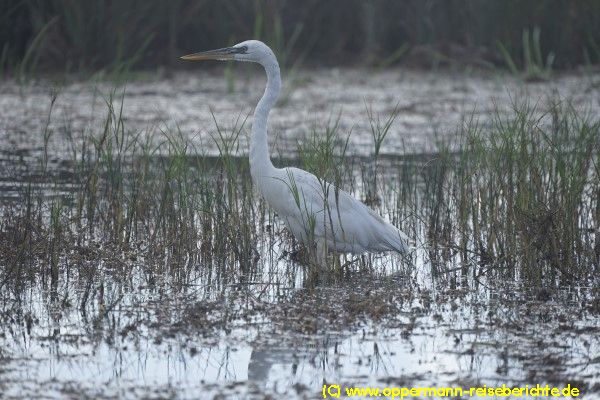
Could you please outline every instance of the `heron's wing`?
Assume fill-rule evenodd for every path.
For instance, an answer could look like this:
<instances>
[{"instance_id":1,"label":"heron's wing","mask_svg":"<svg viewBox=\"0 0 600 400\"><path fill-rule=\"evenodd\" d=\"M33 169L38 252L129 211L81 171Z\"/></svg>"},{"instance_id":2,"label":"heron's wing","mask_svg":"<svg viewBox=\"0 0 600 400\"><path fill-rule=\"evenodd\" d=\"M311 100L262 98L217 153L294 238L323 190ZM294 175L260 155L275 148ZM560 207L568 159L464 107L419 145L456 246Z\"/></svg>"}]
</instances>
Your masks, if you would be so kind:
<instances>
[{"instance_id":1,"label":"heron's wing","mask_svg":"<svg viewBox=\"0 0 600 400\"><path fill-rule=\"evenodd\" d=\"M286 168L288 185L294 194L294 203L288 213L295 216L303 221L309 216L315 216L314 233L317 237L323 237L334 238L336 242L344 243L350 247L362 248L366 250L392 250L403 251L406 241L406 236L374 211L348 193L327 182L318 179L312 174L297 168Z\"/></svg>"},{"instance_id":2,"label":"heron's wing","mask_svg":"<svg viewBox=\"0 0 600 400\"><path fill-rule=\"evenodd\" d=\"M357 206L363 205L348 193L323 180L319 180L316 176L306 171L296 168L286 168L288 179L288 185L294 198L294 207L300 208L304 211L309 211L313 213L323 213L327 209L342 214L355 211Z\"/></svg>"}]
</instances>

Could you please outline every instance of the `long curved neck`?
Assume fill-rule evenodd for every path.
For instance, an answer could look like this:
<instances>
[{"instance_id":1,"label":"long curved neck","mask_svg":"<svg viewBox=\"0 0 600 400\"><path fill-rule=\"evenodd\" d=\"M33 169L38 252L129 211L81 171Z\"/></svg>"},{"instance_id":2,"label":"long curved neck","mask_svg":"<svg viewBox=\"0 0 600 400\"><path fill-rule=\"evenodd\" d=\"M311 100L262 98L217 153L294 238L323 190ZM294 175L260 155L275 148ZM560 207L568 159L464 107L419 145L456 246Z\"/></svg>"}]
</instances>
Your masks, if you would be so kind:
<instances>
[{"instance_id":1,"label":"long curved neck","mask_svg":"<svg viewBox=\"0 0 600 400\"><path fill-rule=\"evenodd\" d=\"M267 124L269 112L276 102L280 92L281 84L280 69L276 59L263 65L267 75L267 85L264 93L257 105L254 114L249 158L251 174L254 182L261 177L273 176L274 167L270 159L267 135Z\"/></svg>"}]
</instances>

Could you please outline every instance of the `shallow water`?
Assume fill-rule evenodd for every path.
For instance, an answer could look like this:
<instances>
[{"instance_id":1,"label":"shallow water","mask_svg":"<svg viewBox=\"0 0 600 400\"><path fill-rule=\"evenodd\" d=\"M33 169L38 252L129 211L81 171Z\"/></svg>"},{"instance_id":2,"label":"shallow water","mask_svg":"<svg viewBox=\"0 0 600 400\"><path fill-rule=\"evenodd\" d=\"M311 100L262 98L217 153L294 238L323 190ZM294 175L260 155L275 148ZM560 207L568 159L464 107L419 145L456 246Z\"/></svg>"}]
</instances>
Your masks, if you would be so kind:
<instances>
[{"instance_id":1,"label":"shallow water","mask_svg":"<svg viewBox=\"0 0 600 400\"><path fill-rule=\"evenodd\" d=\"M338 117L341 136L349 135L349 154L371 154L373 145L366 108L371 107L375 115L387 116L397 104L400 112L383 145L382 153L393 154L435 150L435 143L454 134L463 121L473 119L484 125L490 122L495 110L504 113L526 98L532 106L538 105L541 110L548 99L560 97L563 102L569 102L582 113L597 114L600 110L600 97L597 90L600 84L600 74L576 72L556 76L553 80L526 83L507 74L472 72L428 72L398 69L376 72L356 69L297 71L283 76L284 86L280 100L270 117L270 141L274 153L288 156L296 151L298 141L315 129L322 131L327 121L335 122ZM115 111L120 112L120 98L125 93L123 112L126 129L150 133L180 129L183 135L192 141L201 155L219 155L212 137L217 133L211 111L220 125L228 129L251 115L255 104L262 93L265 79L253 66L236 69L237 76L231 88L221 72L199 68L197 72L178 73L169 78L150 78L118 86L102 82L71 83L58 88L52 82L40 82L22 86L9 82L0 82L0 142L12 153L39 152L43 146L43 131L48 119L51 92L59 92L48 130L53 134L50 153L55 156L69 150L72 141L67 139L67 132L77 140L83 130L98 134L106 116L106 101L114 89ZM251 125L251 117L242 132L246 138ZM241 144L238 154L247 154L247 145Z\"/></svg>"},{"instance_id":2,"label":"shallow water","mask_svg":"<svg viewBox=\"0 0 600 400\"><path fill-rule=\"evenodd\" d=\"M324 383L347 386L396 387L462 387L549 384L560 388L568 383L581 389L588 399L600 388L600 317L592 312L584 291L556 292L547 297L507 285L504 290L468 289L425 289L396 274L374 279L366 271L347 277L341 285L318 286L314 289L286 289L287 294L275 302L262 302L258 290L246 288L229 291L218 299L208 301L198 292L168 293L156 288L139 288L107 282L107 299L122 296L107 312L92 309L86 319L74 306L52 305L41 291L24 300L30 307L25 315L10 315L6 307L3 318L1 387L6 398L122 397L127 398L209 398L220 395L230 398L262 398L266 395L284 395L288 398L318 398Z\"/></svg>"},{"instance_id":3,"label":"shallow water","mask_svg":"<svg viewBox=\"0 0 600 400\"><path fill-rule=\"evenodd\" d=\"M81 245L75 264L63 264L57 286L52 288L48 278L34 277L21 292L4 286L0 292L0 389L3 398L259 398L283 396L287 398L319 398L324 384L380 387L459 387L547 384L561 388L568 383L581 389L586 399L600 396L600 306L597 293L586 287L542 289L486 273L465 280L451 270L434 274L425 251L420 247L411 265L397 255L373 256L335 273L322 273L316 278L289 254L294 248L277 220L265 221L274 234L259 242L260 261L252 272L211 268L192 262L169 269L169 260L135 259L123 251L92 242ZM493 109L510 110L510 95L526 94L533 103L557 92L579 109L598 113L600 97L592 91L599 76L570 74L548 82L523 84L507 76L458 73L434 73L396 70L374 73L358 70L300 71L287 86L283 104L274 111L271 121L274 155L295 154L296 141L324 120L340 115L341 132L351 132L349 154L370 154L372 147L364 101L372 105L374 112L385 115L398 103L402 110L384 145L383 176L399 173L396 164L417 161L396 155L430 150L438 135L449 139L461 120L473 113L486 125ZM51 119L47 181L40 180L38 168L49 104L49 83L20 87L6 81L2 83L0 141L4 144L0 159L0 198L3 206L19 200L24 186L34 184L33 190L59 197L68 204L74 179L68 151L83 129L96 133L107 113L103 100L112 87L108 84L75 83L61 88ZM218 154L210 137L215 131L209 106L218 122L232 127L237 114L248 115L264 81L250 73L237 80L232 94L220 73L200 70L196 73L127 84L124 112L126 128L150 132L177 126L206 155ZM392 218L397 194L384 188L381 212ZM354 163L353 192L362 197L360 159ZM237 153L246 154L243 143Z\"/></svg>"}]
</instances>

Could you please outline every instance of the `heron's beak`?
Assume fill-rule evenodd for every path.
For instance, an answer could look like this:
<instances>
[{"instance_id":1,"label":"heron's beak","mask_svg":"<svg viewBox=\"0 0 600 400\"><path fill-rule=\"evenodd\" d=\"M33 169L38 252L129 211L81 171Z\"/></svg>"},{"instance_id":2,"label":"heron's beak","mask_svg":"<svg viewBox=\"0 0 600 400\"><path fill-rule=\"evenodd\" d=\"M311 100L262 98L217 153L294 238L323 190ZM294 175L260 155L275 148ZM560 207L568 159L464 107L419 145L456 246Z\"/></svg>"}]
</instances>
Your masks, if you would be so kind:
<instances>
[{"instance_id":1,"label":"heron's beak","mask_svg":"<svg viewBox=\"0 0 600 400\"><path fill-rule=\"evenodd\" d=\"M229 48L224 48L195 53L182 56L180 59L185 60L191 61L214 60L231 60L234 58L234 54L238 52L236 48L228 47Z\"/></svg>"}]
</instances>

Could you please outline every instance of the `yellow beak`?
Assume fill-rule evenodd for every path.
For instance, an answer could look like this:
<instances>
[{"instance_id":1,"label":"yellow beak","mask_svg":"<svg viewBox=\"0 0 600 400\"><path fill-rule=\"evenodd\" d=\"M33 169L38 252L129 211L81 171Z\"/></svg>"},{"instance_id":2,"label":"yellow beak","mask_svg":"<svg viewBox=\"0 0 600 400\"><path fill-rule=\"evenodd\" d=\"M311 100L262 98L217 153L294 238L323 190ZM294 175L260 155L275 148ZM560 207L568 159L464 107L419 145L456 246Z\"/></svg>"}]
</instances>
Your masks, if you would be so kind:
<instances>
[{"instance_id":1,"label":"yellow beak","mask_svg":"<svg viewBox=\"0 0 600 400\"><path fill-rule=\"evenodd\" d=\"M237 49L230 47L224 48L195 53L182 56L180 59L190 61L215 60L231 60L234 58L234 54L238 52Z\"/></svg>"}]
</instances>

